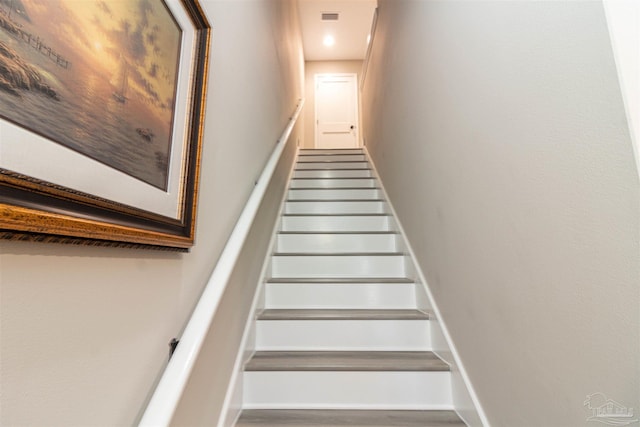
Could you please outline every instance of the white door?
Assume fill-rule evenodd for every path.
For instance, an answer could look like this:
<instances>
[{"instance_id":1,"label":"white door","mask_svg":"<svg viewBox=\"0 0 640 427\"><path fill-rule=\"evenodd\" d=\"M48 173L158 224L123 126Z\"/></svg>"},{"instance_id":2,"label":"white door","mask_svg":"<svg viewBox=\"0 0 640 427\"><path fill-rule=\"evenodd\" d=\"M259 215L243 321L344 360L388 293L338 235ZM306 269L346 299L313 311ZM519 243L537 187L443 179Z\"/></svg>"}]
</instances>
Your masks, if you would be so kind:
<instances>
[{"instance_id":1,"label":"white door","mask_svg":"<svg viewBox=\"0 0 640 427\"><path fill-rule=\"evenodd\" d=\"M316 89L315 100L316 124L316 148L353 148L358 146L358 115L357 74L315 74Z\"/></svg>"}]
</instances>

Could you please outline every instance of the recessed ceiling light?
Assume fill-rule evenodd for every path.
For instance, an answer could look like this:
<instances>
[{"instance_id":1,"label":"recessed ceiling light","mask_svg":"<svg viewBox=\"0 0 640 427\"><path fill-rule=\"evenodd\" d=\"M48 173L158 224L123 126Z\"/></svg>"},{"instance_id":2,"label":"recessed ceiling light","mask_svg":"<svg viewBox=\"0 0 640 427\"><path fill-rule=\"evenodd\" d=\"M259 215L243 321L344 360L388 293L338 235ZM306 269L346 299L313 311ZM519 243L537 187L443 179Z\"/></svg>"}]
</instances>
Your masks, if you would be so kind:
<instances>
[{"instance_id":1,"label":"recessed ceiling light","mask_svg":"<svg viewBox=\"0 0 640 427\"><path fill-rule=\"evenodd\" d=\"M331 35L326 35L324 38L323 43L325 46L330 47L334 45L335 43L335 38Z\"/></svg>"}]
</instances>

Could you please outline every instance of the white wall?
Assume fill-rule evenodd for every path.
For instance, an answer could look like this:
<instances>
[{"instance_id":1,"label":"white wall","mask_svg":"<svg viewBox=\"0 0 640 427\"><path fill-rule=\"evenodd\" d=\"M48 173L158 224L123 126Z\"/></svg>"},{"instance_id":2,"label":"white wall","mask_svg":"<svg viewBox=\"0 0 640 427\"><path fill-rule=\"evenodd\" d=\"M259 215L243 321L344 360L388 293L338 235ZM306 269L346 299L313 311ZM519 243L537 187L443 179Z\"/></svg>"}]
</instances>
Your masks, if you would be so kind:
<instances>
[{"instance_id":1,"label":"white wall","mask_svg":"<svg viewBox=\"0 0 640 427\"><path fill-rule=\"evenodd\" d=\"M636 164L640 162L640 120L640 3L636 0L604 0L605 11L620 82L635 150Z\"/></svg>"},{"instance_id":2,"label":"white wall","mask_svg":"<svg viewBox=\"0 0 640 427\"><path fill-rule=\"evenodd\" d=\"M304 119L304 133L303 148L315 148L315 75L329 73L349 73L357 75L357 81L359 82L363 61L357 60L352 60L348 61L305 61L305 96ZM358 109L360 114L361 108Z\"/></svg>"},{"instance_id":3,"label":"white wall","mask_svg":"<svg viewBox=\"0 0 640 427\"><path fill-rule=\"evenodd\" d=\"M167 360L169 340L180 334L250 193L258 176L303 92L303 62L294 1L261 0L232 1L200 0L213 28L208 99L207 105L196 243L190 254L171 254L159 252L5 242L0 242L0 405L0 425L23 426L123 426L135 423ZM216 384L223 384L230 375L239 337L235 329L215 336L219 341L212 354L219 361ZM247 301L234 299L240 306L239 311L225 310L215 321L234 325L244 315L253 295L246 295ZM209 399L213 412L222 405L224 389L202 399Z\"/></svg>"},{"instance_id":4,"label":"white wall","mask_svg":"<svg viewBox=\"0 0 640 427\"><path fill-rule=\"evenodd\" d=\"M640 397L640 309L639 184L628 127L602 3L594 1L416 1L380 0L378 26L364 93L365 141L379 170L471 380L492 426L555 426L584 425L590 414L583 405L588 394L599 392L638 412Z\"/></svg>"}]
</instances>

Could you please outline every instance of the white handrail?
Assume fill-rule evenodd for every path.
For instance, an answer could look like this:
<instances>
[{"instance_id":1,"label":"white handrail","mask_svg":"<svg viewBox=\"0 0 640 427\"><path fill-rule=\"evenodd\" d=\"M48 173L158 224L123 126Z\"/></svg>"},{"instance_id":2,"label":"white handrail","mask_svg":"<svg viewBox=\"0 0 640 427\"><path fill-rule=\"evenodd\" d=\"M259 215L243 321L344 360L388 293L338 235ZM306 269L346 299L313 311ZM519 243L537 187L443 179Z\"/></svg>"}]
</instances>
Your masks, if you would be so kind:
<instances>
[{"instance_id":1,"label":"white handrail","mask_svg":"<svg viewBox=\"0 0 640 427\"><path fill-rule=\"evenodd\" d=\"M304 99L301 98L293 115L281 136L241 214L181 337L180 341L157 386L139 424L142 427L169 426L203 344L210 324L214 316L240 253L280 158L304 104Z\"/></svg>"}]
</instances>

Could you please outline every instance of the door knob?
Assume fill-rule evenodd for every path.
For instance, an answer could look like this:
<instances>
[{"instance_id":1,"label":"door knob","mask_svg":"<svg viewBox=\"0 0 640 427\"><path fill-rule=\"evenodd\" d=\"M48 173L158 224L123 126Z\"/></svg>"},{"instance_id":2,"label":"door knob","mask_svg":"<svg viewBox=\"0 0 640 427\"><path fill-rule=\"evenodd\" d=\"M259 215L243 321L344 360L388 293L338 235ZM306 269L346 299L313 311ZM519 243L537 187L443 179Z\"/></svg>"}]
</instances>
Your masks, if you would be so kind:
<instances>
[{"instance_id":1,"label":"door knob","mask_svg":"<svg viewBox=\"0 0 640 427\"><path fill-rule=\"evenodd\" d=\"M356 127L353 125L351 125L350 128L352 130Z\"/></svg>"}]
</instances>

